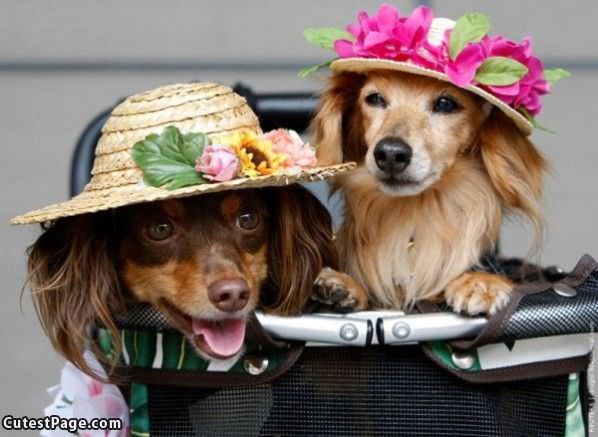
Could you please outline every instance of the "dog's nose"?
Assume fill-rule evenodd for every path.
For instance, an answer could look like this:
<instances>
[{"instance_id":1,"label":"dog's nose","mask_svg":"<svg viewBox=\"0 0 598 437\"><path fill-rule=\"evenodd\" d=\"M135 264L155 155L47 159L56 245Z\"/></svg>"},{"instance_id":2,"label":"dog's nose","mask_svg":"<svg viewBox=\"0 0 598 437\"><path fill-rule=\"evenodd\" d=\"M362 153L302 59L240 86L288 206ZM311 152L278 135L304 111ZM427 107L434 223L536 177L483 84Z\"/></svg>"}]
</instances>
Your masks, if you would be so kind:
<instances>
[{"instance_id":1,"label":"dog's nose","mask_svg":"<svg viewBox=\"0 0 598 437\"><path fill-rule=\"evenodd\" d=\"M412 156L412 149L408 144L397 138L388 137L379 141L374 148L374 156L377 166L383 171L391 175L397 174L404 170L410 163Z\"/></svg>"},{"instance_id":2,"label":"dog's nose","mask_svg":"<svg viewBox=\"0 0 598 437\"><path fill-rule=\"evenodd\" d=\"M245 280L241 278L237 278L233 279L225 279L219 280L211 284L208 288L208 296L210 301L219 309L226 312L234 312L243 309L248 303L250 292L249 288Z\"/></svg>"}]
</instances>

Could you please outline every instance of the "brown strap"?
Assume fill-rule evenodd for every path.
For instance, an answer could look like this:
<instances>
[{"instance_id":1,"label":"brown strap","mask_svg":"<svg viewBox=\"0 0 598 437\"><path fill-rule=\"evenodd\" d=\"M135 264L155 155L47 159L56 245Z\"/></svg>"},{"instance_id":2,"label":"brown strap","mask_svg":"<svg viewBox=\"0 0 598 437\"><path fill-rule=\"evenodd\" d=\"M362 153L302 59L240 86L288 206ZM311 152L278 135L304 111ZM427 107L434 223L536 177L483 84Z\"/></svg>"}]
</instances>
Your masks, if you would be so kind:
<instances>
[{"instance_id":1,"label":"brown strap","mask_svg":"<svg viewBox=\"0 0 598 437\"><path fill-rule=\"evenodd\" d=\"M591 354L563 359L530 363L496 369L492 369L477 371L467 371L455 369L445 364L436 356L428 345L423 345L422 349L429 358L440 367L461 379L473 383L495 383L517 381L550 377L585 371L588 367L591 360Z\"/></svg>"},{"instance_id":2,"label":"brown strap","mask_svg":"<svg viewBox=\"0 0 598 437\"><path fill-rule=\"evenodd\" d=\"M130 382L135 382L144 384L183 387L206 388L234 388L269 382L285 374L295 363L302 354L303 346L289 346L284 363L274 370L265 372L259 375L253 375L242 373L211 371L174 370L166 369L151 369L134 366L120 366L115 369L114 375L118 378L124 378Z\"/></svg>"},{"instance_id":3,"label":"brown strap","mask_svg":"<svg viewBox=\"0 0 598 437\"><path fill-rule=\"evenodd\" d=\"M482 345L498 342L503 337L506 326L523 298L529 295L545 291L551 288L553 284L548 282L543 281L519 285L514 289L510 300L507 306L492 316L483 330L474 339L468 340L460 340L452 341L451 344L456 349L466 350L478 347ZM585 282L591 273L598 268L598 264L591 256L586 254L578 262L572 272L560 281L570 286L575 287Z\"/></svg>"}]
</instances>

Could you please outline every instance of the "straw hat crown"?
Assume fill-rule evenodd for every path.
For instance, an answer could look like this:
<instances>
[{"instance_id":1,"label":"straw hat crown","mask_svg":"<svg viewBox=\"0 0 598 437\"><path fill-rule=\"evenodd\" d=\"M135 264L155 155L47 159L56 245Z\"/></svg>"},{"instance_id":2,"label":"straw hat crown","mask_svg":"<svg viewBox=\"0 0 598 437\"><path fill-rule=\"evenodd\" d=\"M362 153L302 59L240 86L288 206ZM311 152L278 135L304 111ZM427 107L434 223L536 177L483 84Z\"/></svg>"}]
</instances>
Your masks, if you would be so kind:
<instances>
[{"instance_id":1,"label":"straw hat crown","mask_svg":"<svg viewBox=\"0 0 598 437\"><path fill-rule=\"evenodd\" d=\"M174 126L183 134L192 133L204 133L207 138L215 140L234 133L249 130L261 135L258 118L242 96L238 95L229 87L214 82L202 82L167 85L131 96L114 108L102 131L102 135L97 145L91 179L81 194L68 201L32 211L11 220L13 224L39 223L63 217L105 210L131 204L193 195L203 193L242 188L282 185L303 181L322 180L352 168L351 164L325 167L315 167L292 173L285 172L252 178L241 177L223 182L206 183L170 190L160 187L151 186L145 182L143 170L135 163L132 152L134 145L151 134L161 134L167 127Z\"/></svg>"},{"instance_id":2,"label":"straw hat crown","mask_svg":"<svg viewBox=\"0 0 598 437\"><path fill-rule=\"evenodd\" d=\"M134 144L148 135L154 133L159 134L166 126L175 125L182 133L201 132L213 138L242 129L250 129L260 132L258 119L244 98L225 85L209 82L168 85L132 96L114 108L110 117L102 129L102 134L96 149L96 155L90 183L85 187L85 192L142 183L143 173L132 159L131 150Z\"/></svg>"}]
</instances>

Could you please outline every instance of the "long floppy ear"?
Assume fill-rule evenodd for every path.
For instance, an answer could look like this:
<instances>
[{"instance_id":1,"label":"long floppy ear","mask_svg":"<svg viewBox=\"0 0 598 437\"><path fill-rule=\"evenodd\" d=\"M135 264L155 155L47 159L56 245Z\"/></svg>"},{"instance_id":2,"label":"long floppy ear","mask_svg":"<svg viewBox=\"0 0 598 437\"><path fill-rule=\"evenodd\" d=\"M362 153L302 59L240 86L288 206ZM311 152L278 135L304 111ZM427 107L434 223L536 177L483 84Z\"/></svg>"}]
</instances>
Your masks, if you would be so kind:
<instances>
[{"instance_id":1,"label":"long floppy ear","mask_svg":"<svg viewBox=\"0 0 598 437\"><path fill-rule=\"evenodd\" d=\"M505 207L519 212L526 216L534 226L535 232L535 238L534 249L538 248L543 237L544 225L543 216L541 212L541 201L543 177L548 168L548 163L536 147L515 125L508 117L495 108L482 128L480 139L481 154L483 162L494 186Z\"/></svg>"},{"instance_id":2,"label":"long floppy ear","mask_svg":"<svg viewBox=\"0 0 598 437\"><path fill-rule=\"evenodd\" d=\"M48 227L28 250L28 281L32 294L35 309L45 332L54 347L63 357L94 378L101 379L87 364L83 355L85 348L93 348L88 335L88 327L95 325L107 326L115 340L120 338L111 316L116 311L122 309L122 300L115 268L110 236L112 227L110 213L97 213L78 217L59 219ZM120 350L115 350L115 357L120 356ZM120 341L115 341L115 345L120 345Z\"/></svg>"},{"instance_id":3,"label":"long floppy ear","mask_svg":"<svg viewBox=\"0 0 598 437\"><path fill-rule=\"evenodd\" d=\"M332 226L330 214L314 195L298 184L289 187L269 189L270 201L272 206L268 256L269 273L267 282L264 287L263 303L268 311L280 314L297 314L302 312L312 293L314 281L323 267L337 268L338 258L333 238Z\"/></svg>"},{"instance_id":4,"label":"long floppy ear","mask_svg":"<svg viewBox=\"0 0 598 437\"><path fill-rule=\"evenodd\" d=\"M313 134L313 142L317 148L318 164L323 165L331 165L349 161L360 161L362 157L361 149L363 142L363 124L356 119L356 100L366 77L362 74L350 73L342 73L333 75L327 88L321 96L319 106L311 126Z\"/></svg>"}]
</instances>

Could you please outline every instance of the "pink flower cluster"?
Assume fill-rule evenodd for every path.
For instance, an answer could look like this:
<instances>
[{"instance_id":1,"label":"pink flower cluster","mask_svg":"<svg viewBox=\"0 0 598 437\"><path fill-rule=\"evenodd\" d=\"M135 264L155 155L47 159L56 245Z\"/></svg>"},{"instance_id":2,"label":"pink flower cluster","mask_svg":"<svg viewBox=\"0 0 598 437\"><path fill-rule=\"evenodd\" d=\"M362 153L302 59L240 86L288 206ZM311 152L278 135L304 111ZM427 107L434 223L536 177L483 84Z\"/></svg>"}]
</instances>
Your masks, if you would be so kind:
<instances>
[{"instance_id":1,"label":"pink flower cluster","mask_svg":"<svg viewBox=\"0 0 598 437\"><path fill-rule=\"evenodd\" d=\"M283 167L288 170L297 172L304 168L314 167L317 163L315 151L309 144L305 144L296 131L283 129L276 129L266 133L261 137L272 142L272 150L276 153L283 154L286 158L283 163Z\"/></svg>"},{"instance_id":2,"label":"pink flower cluster","mask_svg":"<svg viewBox=\"0 0 598 437\"><path fill-rule=\"evenodd\" d=\"M424 7L417 7L409 16L401 17L398 10L392 5L383 4L374 16L369 16L365 11L358 14L358 23L349 25L346 29L356 40L352 41L342 39L335 41L334 48L340 58L360 57L365 58L377 58L408 62L418 66L445 73L453 84L462 87L468 85L480 86L515 109L523 108L535 117L542 109L541 96L549 92L549 84L543 77L543 65L540 59L532 55L530 38L526 38L521 42L512 41L500 36L486 36L478 42L469 42L453 60L449 53L449 41L451 30L446 31L440 45L434 45L428 39L428 33L434 17L431 9ZM479 84L475 79L476 71L487 58L499 56L516 60L528 68L528 73L518 82L505 86L492 86Z\"/></svg>"},{"instance_id":3,"label":"pink flower cluster","mask_svg":"<svg viewBox=\"0 0 598 437\"><path fill-rule=\"evenodd\" d=\"M276 129L261 135L260 139L271 142L273 152L281 155L285 158L281 165L287 172L299 172L303 169L313 167L317 164L317 160L314 148L304 142L294 130ZM196 171L208 180L218 182L227 181L236 178L239 174L241 164L239 158L233 149L229 145L217 144L204 147L202 155L196 160Z\"/></svg>"}]
</instances>

